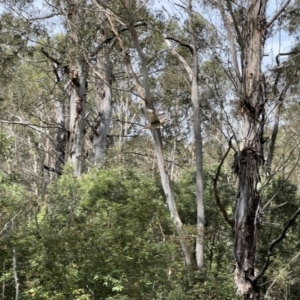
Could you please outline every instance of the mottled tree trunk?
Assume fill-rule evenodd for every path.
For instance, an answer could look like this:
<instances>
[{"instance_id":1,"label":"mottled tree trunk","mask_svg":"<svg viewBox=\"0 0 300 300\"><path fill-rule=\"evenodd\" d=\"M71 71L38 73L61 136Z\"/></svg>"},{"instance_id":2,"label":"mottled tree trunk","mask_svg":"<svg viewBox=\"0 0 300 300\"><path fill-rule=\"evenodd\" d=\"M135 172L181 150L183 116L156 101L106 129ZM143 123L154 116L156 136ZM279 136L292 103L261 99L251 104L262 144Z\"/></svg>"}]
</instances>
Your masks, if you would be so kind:
<instances>
[{"instance_id":1,"label":"mottled tree trunk","mask_svg":"<svg viewBox=\"0 0 300 300\"><path fill-rule=\"evenodd\" d=\"M83 60L77 63L76 67L71 70L70 75L71 79L65 87L65 89L69 96L70 102L70 111L69 134L69 159L72 163L74 170L74 174L77 178L81 175L82 171L83 157L84 149L85 119L86 95L86 80L88 69L88 64Z\"/></svg>"},{"instance_id":2,"label":"mottled tree trunk","mask_svg":"<svg viewBox=\"0 0 300 300\"><path fill-rule=\"evenodd\" d=\"M56 122L58 125L58 127L55 142L55 150L56 154L55 167L57 174L61 174L63 165L65 164L66 149L67 139L66 120L65 113L65 106L63 102L56 99L53 99L53 103L55 108Z\"/></svg>"},{"instance_id":3,"label":"mottled tree trunk","mask_svg":"<svg viewBox=\"0 0 300 300\"><path fill-rule=\"evenodd\" d=\"M97 116L93 125L92 140L94 156L94 164L96 165L102 161L104 157L106 149L106 141L110 123L112 107L112 91L111 87L112 81L112 65L109 58L109 53L111 49L108 47L110 46L103 42L107 38L106 31L109 29L104 28L98 31L98 42L101 46L99 51L97 55L97 61L95 69L96 79L95 86L96 92L95 97L96 103L98 107Z\"/></svg>"},{"instance_id":4,"label":"mottled tree trunk","mask_svg":"<svg viewBox=\"0 0 300 300\"><path fill-rule=\"evenodd\" d=\"M65 10L68 23L68 37L73 44L73 48L77 50L72 53L74 61L69 73L70 80L65 86L65 90L69 96L70 102L69 138L69 159L72 163L74 170L74 176L79 177L82 172L84 157L84 147L86 103L88 68L88 63L86 59L85 47L86 39L84 28L85 24L85 8L86 2L82 0L76 1L70 0L65 2L66 7Z\"/></svg>"},{"instance_id":5,"label":"mottled tree trunk","mask_svg":"<svg viewBox=\"0 0 300 300\"><path fill-rule=\"evenodd\" d=\"M265 80L261 70L261 66L266 26L265 12L266 4L266 0L253 0L249 6L244 26L243 39L240 43L243 51L242 71L243 69L242 79L241 110L243 126L241 151L235 155L235 171L239 179L237 201L235 215L235 247L234 251L236 264L235 275L235 279L238 291L246 299L259 299L259 292L257 282L253 281L256 261L256 243L257 229L259 225L258 215L259 211L260 197L257 186L260 180L259 169L263 162L263 137L265 118Z\"/></svg>"}]
</instances>

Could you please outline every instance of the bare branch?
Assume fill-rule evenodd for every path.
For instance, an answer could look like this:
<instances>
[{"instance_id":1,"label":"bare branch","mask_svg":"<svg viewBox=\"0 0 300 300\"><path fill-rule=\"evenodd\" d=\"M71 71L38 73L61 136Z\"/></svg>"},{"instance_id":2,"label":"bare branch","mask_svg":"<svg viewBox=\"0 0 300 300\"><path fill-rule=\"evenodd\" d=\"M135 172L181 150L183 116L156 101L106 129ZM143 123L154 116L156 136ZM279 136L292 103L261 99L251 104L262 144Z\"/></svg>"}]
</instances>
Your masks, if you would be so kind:
<instances>
[{"instance_id":1,"label":"bare branch","mask_svg":"<svg viewBox=\"0 0 300 300\"><path fill-rule=\"evenodd\" d=\"M234 226L234 221L231 219L229 217L226 210L222 204L221 201L218 190L217 186L220 173L222 166L224 162L232 147L231 145L231 141L233 137L231 137L229 141L229 145L228 149L224 155L217 169L217 171L215 176L213 179L214 189L214 193L216 201L217 204L222 213L223 216L226 222L232 227Z\"/></svg>"},{"instance_id":2,"label":"bare branch","mask_svg":"<svg viewBox=\"0 0 300 300\"><path fill-rule=\"evenodd\" d=\"M271 26L274 22L285 9L289 4L290 4L291 0L287 0L283 5L278 11L276 14L275 12L275 14L268 23L267 26L267 28Z\"/></svg>"},{"instance_id":3,"label":"bare branch","mask_svg":"<svg viewBox=\"0 0 300 300\"><path fill-rule=\"evenodd\" d=\"M280 115L281 109L283 105L285 96L288 90L294 79L293 77L292 79L288 81L288 82L283 89L280 94L277 101L277 105L275 115L275 121L270 141L268 155L267 159L266 166L269 172L271 170L271 166L273 158L273 156L275 148L275 144L278 132ZM280 71L278 71L279 75Z\"/></svg>"},{"instance_id":4,"label":"bare branch","mask_svg":"<svg viewBox=\"0 0 300 300\"><path fill-rule=\"evenodd\" d=\"M62 175L62 171L61 173L60 171L55 169L55 168L47 166L48 165L43 165L44 169L48 170L49 172L53 172L59 175Z\"/></svg>"},{"instance_id":5,"label":"bare branch","mask_svg":"<svg viewBox=\"0 0 300 300\"><path fill-rule=\"evenodd\" d=\"M0 119L0 123L3 123L11 125L16 124L16 125L27 126L32 129L38 132L45 134L45 136L51 140L51 142L54 142L53 138L48 134L47 133L43 128L60 128L62 127L58 125L52 126L45 126L33 125L28 122L24 121L14 121L4 120Z\"/></svg>"},{"instance_id":6,"label":"bare branch","mask_svg":"<svg viewBox=\"0 0 300 300\"><path fill-rule=\"evenodd\" d=\"M62 64L55 58L46 51L45 51L43 47L42 46L41 51L48 59L49 59L54 62L58 65Z\"/></svg>"},{"instance_id":7,"label":"bare branch","mask_svg":"<svg viewBox=\"0 0 300 300\"><path fill-rule=\"evenodd\" d=\"M280 272L269 287L268 288L266 293L265 294L265 299L268 299L268 295L271 289L277 280L277 279L281 277L282 273L289 267L291 263L297 260L300 255L300 252L298 252L289 262Z\"/></svg>"},{"instance_id":8,"label":"bare branch","mask_svg":"<svg viewBox=\"0 0 300 300\"><path fill-rule=\"evenodd\" d=\"M7 230L9 226L14 220L22 211L21 209L20 211L13 216L4 226L2 230L0 231L0 235L1 235Z\"/></svg>"},{"instance_id":9,"label":"bare branch","mask_svg":"<svg viewBox=\"0 0 300 300\"><path fill-rule=\"evenodd\" d=\"M192 55L193 55L193 51L194 52L192 47L188 44L184 43L181 41L173 37L169 36L165 36L165 39L172 40L176 42L182 46L185 47L189 49Z\"/></svg>"},{"instance_id":10,"label":"bare branch","mask_svg":"<svg viewBox=\"0 0 300 300\"><path fill-rule=\"evenodd\" d=\"M187 62L174 48L169 40L169 39L166 33L168 26L171 20L170 16L167 10L163 8L167 14L168 14L169 18L164 31L163 36L168 47L172 54L182 63L188 74L190 80L192 80L193 75L193 71L191 67L189 66ZM192 50L192 53L194 53L194 49L190 46Z\"/></svg>"},{"instance_id":11,"label":"bare branch","mask_svg":"<svg viewBox=\"0 0 300 300\"><path fill-rule=\"evenodd\" d=\"M114 23L109 15L107 15L107 18L110 24L111 28L117 39L124 55L124 60L127 67L127 71L129 69L131 73L131 77L132 77L134 81L140 97L144 100L145 100L145 96L142 85L138 79L132 67L130 55L127 53L127 49L116 28Z\"/></svg>"}]
</instances>

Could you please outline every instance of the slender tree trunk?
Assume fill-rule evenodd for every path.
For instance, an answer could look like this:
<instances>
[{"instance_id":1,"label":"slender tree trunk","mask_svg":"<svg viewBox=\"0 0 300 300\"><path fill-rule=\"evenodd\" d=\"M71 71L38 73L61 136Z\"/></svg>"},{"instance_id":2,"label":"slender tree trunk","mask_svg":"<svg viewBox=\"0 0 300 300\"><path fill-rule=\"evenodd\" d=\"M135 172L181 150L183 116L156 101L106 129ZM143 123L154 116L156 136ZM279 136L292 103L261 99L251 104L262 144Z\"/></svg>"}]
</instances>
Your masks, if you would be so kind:
<instances>
[{"instance_id":1,"label":"slender tree trunk","mask_svg":"<svg viewBox=\"0 0 300 300\"><path fill-rule=\"evenodd\" d=\"M193 110L193 124L195 144L194 151L195 151L196 167L196 192L197 214L197 227L196 250L196 260L197 268L200 270L204 268L204 236L205 220L204 201L203 178L203 159L202 146L201 123L200 108L198 88L198 63L197 46L194 33L193 22L192 5L191 0L187 0L187 10L189 18L189 31L191 43L191 49L193 61L192 67L187 62L173 47L165 32L164 35L165 41L172 53L183 65L189 77L191 84L191 99Z\"/></svg>"},{"instance_id":2,"label":"slender tree trunk","mask_svg":"<svg viewBox=\"0 0 300 300\"><path fill-rule=\"evenodd\" d=\"M2 283L2 300L5 300L5 293L6 283L5 278L4 276ZM6 268L5 261L3 261L3 271L2 269L3 275L6 271Z\"/></svg>"},{"instance_id":3,"label":"slender tree trunk","mask_svg":"<svg viewBox=\"0 0 300 300\"><path fill-rule=\"evenodd\" d=\"M203 161L202 144L201 123L200 108L198 88L198 61L197 48L194 31L193 25L193 21L192 8L191 0L187 0L187 10L189 17L189 31L193 52L193 61L191 81L191 100L193 108L194 137L195 141L196 172L196 192L197 214L197 228L196 251L196 258L197 268L200 270L204 268L204 236L205 220L204 201L203 178Z\"/></svg>"},{"instance_id":4,"label":"slender tree trunk","mask_svg":"<svg viewBox=\"0 0 300 300\"><path fill-rule=\"evenodd\" d=\"M17 259L15 247L12 247L13 263L13 268L15 284L15 300L17 300L19 299L20 291L20 285L18 276L17 265Z\"/></svg>"},{"instance_id":5,"label":"slender tree trunk","mask_svg":"<svg viewBox=\"0 0 300 300\"><path fill-rule=\"evenodd\" d=\"M184 254L186 265L190 266L192 263L192 257L190 244L188 236L185 231L177 210L176 204L171 186L170 180L165 163L163 153L162 139L161 136L160 129L155 129L151 131L153 137L158 166L160 174L162 185L172 219L179 235L181 246ZM141 62L143 74L143 85L145 93L145 107L149 109L154 109L152 99L150 88L150 82L149 78L147 65L144 54L140 45L136 31L132 23L132 17L128 14L128 20L129 30L133 40L134 45L138 53Z\"/></svg>"}]
</instances>

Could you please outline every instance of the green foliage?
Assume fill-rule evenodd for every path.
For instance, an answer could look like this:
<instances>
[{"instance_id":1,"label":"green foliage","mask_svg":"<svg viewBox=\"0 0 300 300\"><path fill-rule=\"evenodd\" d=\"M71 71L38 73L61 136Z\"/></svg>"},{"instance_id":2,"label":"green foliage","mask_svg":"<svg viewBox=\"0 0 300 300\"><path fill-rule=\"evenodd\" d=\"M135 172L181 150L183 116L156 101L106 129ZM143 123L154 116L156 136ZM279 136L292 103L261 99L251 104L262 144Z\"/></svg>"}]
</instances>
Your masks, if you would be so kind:
<instances>
[{"instance_id":1,"label":"green foliage","mask_svg":"<svg viewBox=\"0 0 300 300\"><path fill-rule=\"evenodd\" d=\"M5 159L11 158L12 154L12 150L14 139L13 137L8 137L6 133L2 131L0 131L0 161L4 160Z\"/></svg>"},{"instance_id":2,"label":"green foliage","mask_svg":"<svg viewBox=\"0 0 300 300\"><path fill-rule=\"evenodd\" d=\"M18 265L22 286L22 299L88 299L93 296L97 299L104 299L127 296L131 299L148 299L155 298L156 290L163 290L166 294L171 287L165 287L168 277L167 269L177 264L181 265L178 248L172 244L173 236L167 237L161 224L172 228L163 200L160 188L151 178L129 171L112 170L106 171L99 171L95 170L78 180L67 174L61 177L59 181L50 187L49 194L33 218L17 231L14 244L20 256ZM13 283L13 275L6 274L6 280ZM175 278L178 270L174 269Z\"/></svg>"}]
</instances>

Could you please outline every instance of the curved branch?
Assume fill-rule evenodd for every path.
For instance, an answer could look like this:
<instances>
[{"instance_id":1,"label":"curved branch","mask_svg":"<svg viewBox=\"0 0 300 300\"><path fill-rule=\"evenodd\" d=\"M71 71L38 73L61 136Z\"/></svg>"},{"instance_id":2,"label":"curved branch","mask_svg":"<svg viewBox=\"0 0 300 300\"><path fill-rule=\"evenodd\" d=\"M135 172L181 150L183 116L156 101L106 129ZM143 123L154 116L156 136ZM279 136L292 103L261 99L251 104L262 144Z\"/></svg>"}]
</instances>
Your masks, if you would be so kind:
<instances>
[{"instance_id":1,"label":"curved branch","mask_svg":"<svg viewBox=\"0 0 300 300\"><path fill-rule=\"evenodd\" d=\"M217 171L215 176L213 179L214 189L214 193L216 201L217 204L222 213L223 216L226 222L232 227L234 226L234 221L231 219L230 219L226 210L221 202L221 201L217 186L220 173L222 166L224 162L232 147L231 142L231 141L233 137L231 137L229 141L229 145L228 149L222 159L217 169Z\"/></svg>"},{"instance_id":2,"label":"curved branch","mask_svg":"<svg viewBox=\"0 0 300 300\"><path fill-rule=\"evenodd\" d=\"M193 47L188 44L184 43L181 41L173 37L169 36L165 36L165 39L171 40L176 42L182 46L188 48L190 51L193 56L194 51L193 48Z\"/></svg>"},{"instance_id":3,"label":"curved branch","mask_svg":"<svg viewBox=\"0 0 300 300\"><path fill-rule=\"evenodd\" d=\"M289 227L291 227L295 221L297 217L300 213L300 207L289 220L285 227L284 228L281 234L277 239L273 240L270 246L269 246L267 255L265 263L261 271L252 281L253 282L257 282L264 274L268 267L270 263L270 258L273 254L272 250L277 244L283 240Z\"/></svg>"},{"instance_id":4,"label":"curved branch","mask_svg":"<svg viewBox=\"0 0 300 300\"><path fill-rule=\"evenodd\" d=\"M45 55L43 56L45 56L52 61L58 65L59 65L62 63L59 61L51 55L42 47L40 51Z\"/></svg>"}]
</instances>

